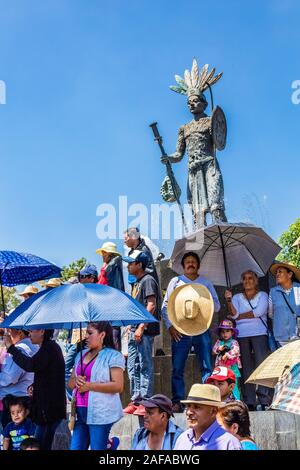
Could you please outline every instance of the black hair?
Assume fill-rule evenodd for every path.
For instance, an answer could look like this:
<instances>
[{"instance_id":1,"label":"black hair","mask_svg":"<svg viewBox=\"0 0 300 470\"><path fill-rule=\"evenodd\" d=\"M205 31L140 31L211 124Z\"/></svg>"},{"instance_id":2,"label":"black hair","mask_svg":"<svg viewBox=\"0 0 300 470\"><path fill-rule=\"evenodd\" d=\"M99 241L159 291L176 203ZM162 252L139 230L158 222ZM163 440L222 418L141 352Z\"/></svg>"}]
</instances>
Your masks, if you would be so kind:
<instances>
[{"instance_id":1,"label":"black hair","mask_svg":"<svg viewBox=\"0 0 300 470\"><path fill-rule=\"evenodd\" d=\"M11 395L9 395L5 398L7 398L7 404L10 410L11 406L14 406L18 405L20 406L27 410L29 410L30 406L29 405L29 399L26 397L18 397Z\"/></svg>"},{"instance_id":2,"label":"black hair","mask_svg":"<svg viewBox=\"0 0 300 470\"><path fill-rule=\"evenodd\" d=\"M297 279L295 273L291 270L285 266L282 267L284 270L285 268L288 273L292 273L291 282L297 282Z\"/></svg>"},{"instance_id":3,"label":"black hair","mask_svg":"<svg viewBox=\"0 0 300 470\"><path fill-rule=\"evenodd\" d=\"M186 252L182 258L181 263L182 267L184 267L184 263L187 257L194 257L192 258L196 259L198 266L199 269L200 265L200 259L197 253L193 252L187 252L187 254Z\"/></svg>"},{"instance_id":4,"label":"black hair","mask_svg":"<svg viewBox=\"0 0 300 470\"><path fill-rule=\"evenodd\" d=\"M40 450L40 445L39 440L33 437L30 437L23 440L20 445L20 450L25 450L33 448Z\"/></svg>"},{"instance_id":5,"label":"black hair","mask_svg":"<svg viewBox=\"0 0 300 470\"><path fill-rule=\"evenodd\" d=\"M43 343L52 339L53 338L54 330L55 329L45 329L44 332Z\"/></svg>"},{"instance_id":6,"label":"black hair","mask_svg":"<svg viewBox=\"0 0 300 470\"><path fill-rule=\"evenodd\" d=\"M104 332L106 333L104 338L103 345L104 347L108 347L114 349L116 349L113 338L113 331L112 327L110 323L106 321L102 321L100 322L90 322L88 326L89 326L96 329L99 333Z\"/></svg>"},{"instance_id":7,"label":"black hair","mask_svg":"<svg viewBox=\"0 0 300 470\"><path fill-rule=\"evenodd\" d=\"M250 430L250 424L249 411L247 405L242 402L232 402L225 406L226 407L221 408L219 412L225 422L228 426L232 426L235 422L238 426L238 432L237 434L241 437L245 437L250 438L251 435Z\"/></svg>"}]
</instances>

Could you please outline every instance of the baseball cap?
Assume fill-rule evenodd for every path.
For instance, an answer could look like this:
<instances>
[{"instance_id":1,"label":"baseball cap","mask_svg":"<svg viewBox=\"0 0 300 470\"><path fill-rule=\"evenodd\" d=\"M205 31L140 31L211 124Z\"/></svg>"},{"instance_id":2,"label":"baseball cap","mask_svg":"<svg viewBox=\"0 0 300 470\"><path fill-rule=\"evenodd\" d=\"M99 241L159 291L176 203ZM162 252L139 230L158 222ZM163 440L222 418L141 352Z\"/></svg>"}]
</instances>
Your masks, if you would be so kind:
<instances>
[{"instance_id":1,"label":"baseball cap","mask_svg":"<svg viewBox=\"0 0 300 470\"><path fill-rule=\"evenodd\" d=\"M94 276L98 277L98 272L96 266L92 264L87 264L79 271L80 276L88 276L86 275Z\"/></svg>"},{"instance_id":2,"label":"baseball cap","mask_svg":"<svg viewBox=\"0 0 300 470\"><path fill-rule=\"evenodd\" d=\"M135 250L128 256L122 257L123 261L128 262L126 263L140 262L144 264L146 266L149 260L147 254L140 250Z\"/></svg>"},{"instance_id":3,"label":"baseball cap","mask_svg":"<svg viewBox=\"0 0 300 470\"><path fill-rule=\"evenodd\" d=\"M142 400L139 405L143 405L146 408L155 408L157 407L169 414L171 416L173 416L172 406L172 402L169 398L164 395L160 394L155 394L157 395L154 395L148 399Z\"/></svg>"},{"instance_id":4,"label":"baseball cap","mask_svg":"<svg viewBox=\"0 0 300 470\"><path fill-rule=\"evenodd\" d=\"M208 384L212 383L213 380L221 381L225 381L229 379L233 382L235 383L236 381L236 377L233 371L230 369L224 366L217 366L213 371L211 375L207 378L206 383Z\"/></svg>"}]
</instances>

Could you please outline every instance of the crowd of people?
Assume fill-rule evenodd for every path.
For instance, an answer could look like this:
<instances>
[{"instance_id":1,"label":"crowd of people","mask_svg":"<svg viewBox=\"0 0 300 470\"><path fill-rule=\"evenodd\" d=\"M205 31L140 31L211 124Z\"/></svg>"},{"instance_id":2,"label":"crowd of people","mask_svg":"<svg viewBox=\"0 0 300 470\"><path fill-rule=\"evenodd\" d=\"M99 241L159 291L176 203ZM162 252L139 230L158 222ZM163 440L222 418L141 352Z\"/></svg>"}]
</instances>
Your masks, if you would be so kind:
<instances>
[{"instance_id":1,"label":"crowd of people","mask_svg":"<svg viewBox=\"0 0 300 470\"><path fill-rule=\"evenodd\" d=\"M288 263L274 263L270 269L277 283L268 293L260 291L257 273L250 270L241 274L242 292L234 295L226 289L227 316L211 331L205 324L209 325L213 314L220 311L220 301L213 283L201 275L201 260L196 252L184 252L181 262L183 274L172 278L166 291L162 293L151 251L142 238L138 228L129 228L125 233L124 241L129 249L128 256L121 256L114 243L107 242L96 252L104 258L99 274L96 266L87 264L70 283L99 283L124 291L126 283L130 285L131 296L156 318L157 322L127 327L128 353L122 354L121 329L106 322L91 322L80 336L78 330L70 331L68 348L65 356L56 340L57 332L47 329L25 331L9 329L3 333L6 350L0 353L0 407L3 441L3 450L51 450L55 433L62 420L66 419L66 402L71 399L71 450L100 450L118 448L119 437L110 438L111 427L126 414L138 415L141 426L134 435L131 449L152 450L258 449L250 434L249 411L267 410L272 400L271 389L245 383L251 372L270 354L269 339L271 332L278 348L300 337L300 270ZM168 397L154 390L154 372L153 349L154 338L160 334L161 318L169 333L171 342L172 370L171 377L172 397ZM184 374L187 358L192 350L197 356L201 371L198 381L186 395ZM131 401L123 408L120 396L124 388L124 371L128 373ZM188 430L183 431L170 418L179 412L186 412ZM38 288L28 285L20 295L25 299L37 294ZM61 282L57 280L49 280L44 288L55 289ZM123 263L128 265L128 282L124 282ZM210 302L204 299L207 289L211 295Z\"/></svg>"}]
</instances>

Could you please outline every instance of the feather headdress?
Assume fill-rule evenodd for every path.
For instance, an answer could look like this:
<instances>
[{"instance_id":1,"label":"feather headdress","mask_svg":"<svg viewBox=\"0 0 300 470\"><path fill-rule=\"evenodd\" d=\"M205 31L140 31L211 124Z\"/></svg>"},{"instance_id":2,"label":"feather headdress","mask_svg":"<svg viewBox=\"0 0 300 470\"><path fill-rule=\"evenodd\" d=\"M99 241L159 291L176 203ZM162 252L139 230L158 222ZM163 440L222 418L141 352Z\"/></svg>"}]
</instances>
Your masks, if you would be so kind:
<instances>
[{"instance_id":1,"label":"feather headdress","mask_svg":"<svg viewBox=\"0 0 300 470\"><path fill-rule=\"evenodd\" d=\"M222 72L214 76L215 71L215 67L209 72L208 70L209 66L208 64L204 65L200 71L199 70L198 65L196 59L193 59L192 67L191 71L185 70L183 78L175 74L175 79L177 83L177 86L170 86L171 90L181 94L190 96L195 94L198 95L202 95L205 90L210 86L216 83L222 76Z\"/></svg>"}]
</instances>

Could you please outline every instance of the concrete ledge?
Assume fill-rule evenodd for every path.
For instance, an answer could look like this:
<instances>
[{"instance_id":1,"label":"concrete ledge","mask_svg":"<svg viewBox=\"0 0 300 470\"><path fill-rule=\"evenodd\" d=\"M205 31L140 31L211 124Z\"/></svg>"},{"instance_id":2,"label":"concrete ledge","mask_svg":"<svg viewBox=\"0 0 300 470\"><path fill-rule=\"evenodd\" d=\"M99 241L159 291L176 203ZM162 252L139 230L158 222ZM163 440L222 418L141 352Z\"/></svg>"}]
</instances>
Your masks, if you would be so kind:
<instances>
[{"instance_id":1,"label":"concrete ledge","mask_svg":"<svg viewBox=\"0 0 300 470\"><path fill-rule=\"evenodd\" d=\"M300 449L300 415L278 411L259 411L255 412L250 412L251 430L253 436L258 446L262 450L295 450ZM138 416L126 415L117 423L112 427L111 435L118 436L120 440L119 450L126 450L130 449L133 436L139 425ZM175 414L174 422L183 429L186 430L186 421L184 412Z\"/></svg>"},{"instance_id":2,"label":"concrete ledge","mask_svg":"<svg viewBox=\"0 0 300 470\"><path fill-rule=\"evenodd\" d=\"M300 449L300 415L278 411L265 411L261 412L250 412L251 430L253 436L258 446L262 450L295 450ZM120 441L119 450L129 450L131 445L134 434L139 425L139 420L137 416L127 415L112 427L111 435L119 437ZM52 450L69 450L71 435L67 425L67 421L63 421L56 432L52 447ZM186 429L186 421L184 413L175 413L174 422L183 429Z\"/></svg>"}]
</instances>

